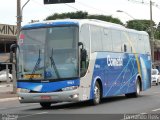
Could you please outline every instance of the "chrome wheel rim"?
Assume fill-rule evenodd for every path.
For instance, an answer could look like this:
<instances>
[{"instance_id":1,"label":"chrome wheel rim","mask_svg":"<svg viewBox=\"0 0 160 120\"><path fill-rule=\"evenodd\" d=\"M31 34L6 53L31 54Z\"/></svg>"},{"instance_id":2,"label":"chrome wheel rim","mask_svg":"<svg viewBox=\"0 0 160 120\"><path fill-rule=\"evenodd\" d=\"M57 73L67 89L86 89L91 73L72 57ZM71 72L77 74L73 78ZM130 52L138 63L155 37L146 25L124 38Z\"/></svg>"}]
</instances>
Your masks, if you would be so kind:
<instances>
[{"instance_id":1,"label":"chrome wheel rim","mask_svg":"<svg viewBox=\"0 0 160 120\"><path fill-rule=\"evenodd\" d=\"M140 92L140 86L138 81L137 86L137 93L139 96Z\"/></svg>"},{"instance_id":2,"label":"chrome wheel rim","mask_svg":"<svg viewBox=\"0 0 160 120\"><path fill-rule=\"evenodd\" d=\"M99 103L100 99L100 91L97 86L95 86L94 93L94 98L96 103Z\"/></svg>"}]
</instances>

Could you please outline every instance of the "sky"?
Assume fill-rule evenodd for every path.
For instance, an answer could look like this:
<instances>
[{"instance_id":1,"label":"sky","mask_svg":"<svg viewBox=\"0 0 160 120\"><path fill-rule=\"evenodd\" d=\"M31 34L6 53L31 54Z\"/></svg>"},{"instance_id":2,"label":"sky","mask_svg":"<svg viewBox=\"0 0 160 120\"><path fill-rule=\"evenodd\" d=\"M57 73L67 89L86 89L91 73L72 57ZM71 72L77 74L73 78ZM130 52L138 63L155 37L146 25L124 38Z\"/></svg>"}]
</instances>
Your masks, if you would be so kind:
<instances>
[{"instance_id":1,"label":"sky","mask_svg":"<svg viewBox=\"0 0 160 120\"><path fill-rule=\"evenodd\" d=\"M150 18L150 13L149 0L75 0L75 3L59 4L55 4L45 5L43 4L43 0L30 0L30 1L24 8L22 12L23 18L22 25L28 24L31 20L38 20L43 21L46 17L55 13L62 13L69 12L84 11L90 13L88 14L93 14L112 15L112 17L118 18L125 24L127 20L140 19L145 19L149 20ZM7 24L16 25L16 17L17 7L16 9L17 4L17 0L0 0L0 24ZM153 11L153 19L156 23L157 25L160 21L160 0L151 0L154 2ZM27 0L21 0L21 6L23 6ZM125 11L123 12L115 12L118 10ZM140 3L143 1L145 4Z\"/></svg>"}]
</instances>

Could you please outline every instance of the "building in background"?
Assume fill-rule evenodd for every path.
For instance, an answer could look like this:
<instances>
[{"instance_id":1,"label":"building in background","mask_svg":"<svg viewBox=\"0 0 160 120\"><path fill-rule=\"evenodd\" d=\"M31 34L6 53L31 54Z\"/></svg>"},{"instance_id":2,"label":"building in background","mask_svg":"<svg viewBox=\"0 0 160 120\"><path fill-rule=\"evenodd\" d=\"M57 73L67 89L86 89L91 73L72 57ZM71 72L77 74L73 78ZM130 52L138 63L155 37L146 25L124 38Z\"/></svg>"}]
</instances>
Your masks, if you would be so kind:
<instances>
[{"instance_id":1,"label":"building in background","mask_svg":"<svg viewBox=\"0 0 160 120\"><path fill-rule=\"evenodd\" d=\"M9 62L9 60L10 46L15 43L16 43L17 37L16 35L17 31L17 27L14 25L0 24L0 70L1 70L5 69L7 64L11 64Z\"/></svg>"},{"instance_id":2,"label":"building in background","mask_svg":"<svg viewBox=\"0 0 160 120\"><path fill-rule=\"evenodd\" d=\"M155 40L154 47L154 68L157 68L160 72L160 40Z\"/></svg>"}]
</instances>

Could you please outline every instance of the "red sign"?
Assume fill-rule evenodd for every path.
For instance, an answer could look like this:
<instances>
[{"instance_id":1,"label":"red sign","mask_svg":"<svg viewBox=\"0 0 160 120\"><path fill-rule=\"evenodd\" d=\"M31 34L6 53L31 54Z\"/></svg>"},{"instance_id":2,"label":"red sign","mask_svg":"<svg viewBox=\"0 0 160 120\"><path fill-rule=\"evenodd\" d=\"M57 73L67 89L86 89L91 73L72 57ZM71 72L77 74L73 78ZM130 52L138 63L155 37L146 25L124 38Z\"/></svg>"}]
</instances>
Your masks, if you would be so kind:
<instances>
[{"instance_id":1,"label":"red sign","mask_svg":"<svg viewBox=\"0 0 160 120\"><path fill-rule=\"evenodd\" d=\"M20 34L19 39L25 39L25 35L24 34Z\"/></svg>"}]
</instances>

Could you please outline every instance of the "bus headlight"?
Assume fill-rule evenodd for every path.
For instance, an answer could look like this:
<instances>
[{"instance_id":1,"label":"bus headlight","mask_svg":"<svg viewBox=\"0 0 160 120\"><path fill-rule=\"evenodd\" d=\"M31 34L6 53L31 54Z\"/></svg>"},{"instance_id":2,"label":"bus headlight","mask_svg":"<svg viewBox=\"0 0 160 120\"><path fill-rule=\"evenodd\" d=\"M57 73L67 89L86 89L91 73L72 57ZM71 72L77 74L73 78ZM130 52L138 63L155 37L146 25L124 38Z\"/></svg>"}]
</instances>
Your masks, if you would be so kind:
<instances>
[{"instance_id":1,"label":"bus headlight","mask_svg":"<svg viewBox=\"0 0 160 120\"><path fill-rule=\"evenodd\" d=\"M17 88L17 93L29 93L31 91L27 89Z\"/></svg>"},{"instance_id":2,"label":"bus headlight","mask_svg":"<svg viewBox=\"0 0 160 120\"><path fill-rule=\"evenodd\" d=\"M72 86L70 87L62 88L62 91L67 91L74 90L78 88L78 86Z\"/></svg>"}]
</instances>

